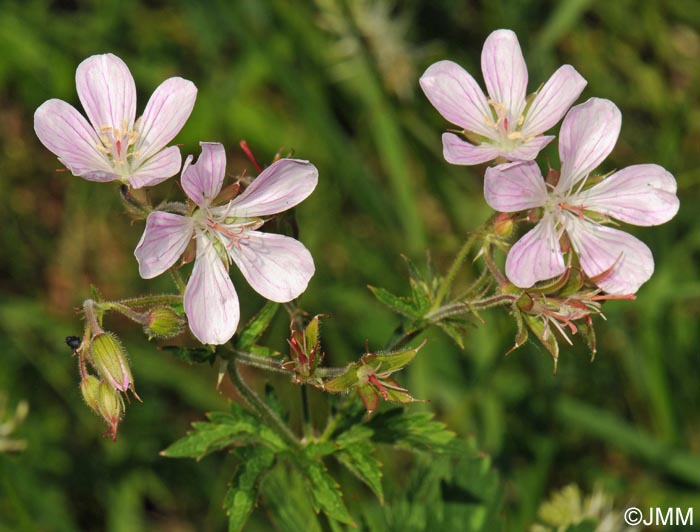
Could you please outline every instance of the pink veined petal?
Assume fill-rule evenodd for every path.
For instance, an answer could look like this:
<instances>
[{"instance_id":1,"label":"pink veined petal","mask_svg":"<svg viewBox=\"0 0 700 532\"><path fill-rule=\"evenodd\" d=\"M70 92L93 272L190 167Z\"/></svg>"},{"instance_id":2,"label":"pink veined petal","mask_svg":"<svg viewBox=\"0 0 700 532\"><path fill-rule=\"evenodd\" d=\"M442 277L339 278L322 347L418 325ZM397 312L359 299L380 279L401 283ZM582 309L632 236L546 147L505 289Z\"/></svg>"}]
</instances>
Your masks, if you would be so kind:
<instances>
[{"instance_id":1,"label":"pink veined petal","mask_svg":"<svg viewBox=\"0 0 700 532\"><path fill-rule=\"evenodd\" d=\"M576 203L582 205L585 209L606 214L622 221L641 226L650 226L665 223L675 216L679 208L679 200L676 194L677 188L674 176L660 166L653 164L642 164L628 167L611 175L601 182L578 195Z\"/></svg>"},{"instance_id":2,"label":"pink veined petal","mask_svg":"<svg viewBox=\"0 0 700 532\"><path fill-rule=\"evenodd\" d=\"M612 272L596 282L599 287L611 294L633 294L652 276L654 269L654 260L651 252L645 244L630 234L616 229L592 223L573 216L567 221L566 229L574 249L578 254L582 268L589 277L593 278L612 268Z\"/></svg>"},{"instance_id":3,"label":"pink veined petal","mask_svg":"<svg viewBox=\"0 0 700 532\"><path fill-rule=\"evenodd\" d=\"M459 165L477 165L494 159L498 157L500 153L498 147L488 144L473 145L452 133L445 133L442 135L443 147L443 155L446 161L452 164Z\"/></svg>"},{"instance_id":4,"label":"pink veined petal","mask_svg":"<svg viewBox=\"0 0 700 532\"><path fill-rule=\"evenodd\" d=\"M606 99L592 98L586 102L572 108L567 114L562 123L559 139L559 151L561 163L561 176L556 189L563 194L568 194L576 184L598 166L607 157L614 147L620 132L621 124L621 113L614 103Z\"/></svg>"},{"instance_id":5,"label":"pink veined petal","mask_svg":"<svg viewBox=\"0 0 700 532\"><path fill-rule=\"evenodd\" d=\"M553 136L539 135L528 140L515 148L510 150L507 152L502 151L501 155L512 161L530 161L535 159L541 150L549 144L555 137Z\"/></svg>"},{"instance_id":6,"label":"pink veined petal","mask_svg":"<svg viewBox=\"0 0 700 532\"><path fill-rule=\"evenodd\" d=\"M184 307L190 328L195 337L202 343L217 345L223 344L230 340L236 331L240 317L239 300L226 268L209 238L203 235L197 235L197 255L193 271L186 288L184 296Z\"/></svg>"},{"instance_id":7,"label":"pink veined petal","mask_svg":"<svg viewBox=\"0 0 700 532\"><path fill-rule=\"evenodd\" d=\"M516 34L510 30L496 30L489 35L484 44L481 57L481 64L485 82L489 95L495 102L503 104L509 112L510 120L517 120L524 109L528 78L527 68Z\"/></svg>"},{"instance_id":8,"label":"pink veined petal","mask_svg":"<svg viewBox=\"0 0 700 532\"><path fill-rule=\"evenodd\" d=\"M451 61L440 61L430 66L419 80L422 89L431 103L446 120L463 128L489 138L495 138L495 131L487 126L486 119L492 120L492 113L486 97L474 78L460 66Z\"/></svg>"},{"instance_id":9,"label":"pink veined petal","mask_svg":"<svg viewBox=\"0 0 700 532\"><path fill-rule=\"evenodd\" d=\"M588 82L570 65L562 65L549 79L538 93L527 112L522 129L522 133L526 137L543 133L558 123L570 107L580 95Z\"/></svg>"},{"instance_id":10,"label":"pink veined petal","mask_svg":"<svg viewBox=\"0 0 700 532\"><path fill-rule=\"evenodd\" d=\"M307 161L292 159L280 159L264 170L247 188L242 194L230 202L227 211L230 215L238 217L254 217L275 214L285 211L296 205L308 197L316 187L318 180L318 172L315 166Z\"/></svg>"},{"instance_id":11,"label":"pink veined petal","mask_svg":"<svg viewBox=\"0 0 700 532\"><path fill-rule=\"evenodd\" d=\"M139 272L142 278L148 279L158 276L170 268L184 252L193 235L193 222L191 218L172 213L160 211L154 211L148 216L144 232L134 252L136 258L139 264Z\"/></svg>"},{"instance_id":12,"label":"pink veined petal","mask_svg":"<svg viewBox=\"0 0 700 532\"><path fill-rule=\"evenodd\" d=\"M99 132L106 127L129 131L133 130L136 108L136 90L133 78L126 64L118 57L112 54L93 55L85 60L78 66L76 73L76 84L78 95L87 115L95 130Z\"/></svg>"},{"instance_id":13,"label":"pink veined petal","mask_svg":"<svg viewBox=\"0 0 700 532\"><path fill-rule=\"evenodd\" d=\"M137 126L139 137L135 145L135 151L139 152L141 158L147 159L167 145L177 134L181 130L191 113L196 99L197 88L191 81L178 77L174 77L166 80L158 86L147 103L143 116L139 120Z\"/></svg>"},{"instance_id":14,"label":"pink veined petal","mask_svg":"<svg viewBox=\"0 0 700 532\"><path fill-rule=\"evenodd\" d=\"M182 186L188 196L200 207L207 207L221 190L225 175L226 161L226 154L223 145L219 143L201 142L202 152L196 163L191 164L192 156L188 156L182 171Z\"/></svg>"},{"instance_id":15,"label":"pink veined petal","mask_svg":"<svg viewBox=\"0 0 700 532\"><path fill-rule=\"evenodd\" d=\"M513 245L508 254L505 267L508 279L517 286L523 288L531 287L537 282L553 278L562 274L566 268L553 218L546 215L537 225Z\"/></svg>"},{"instance_id":16,"label":"pink veined petal","mask_svg":"<svg viewBox=\"0 0 700 532\"><path fill-rule=\"evenodd\" d=\"M154 186L164 181L178 173L181 167L182 161L180 151L177 146L172 146L161 151L146 161L133 172L129 178L129 181L132 187L137 189L146 186Z\"/></svg>"},{"instance_id":17,"label":"pink veined petal","mask_svg":"<svg viewBox=\"0 0 700 532\"><path fill-rule=\"evenodd\" d=\"M315 271L313 259L306 247L295 239L281 235L252 231L246 231L244 237L229 248L229 254L253 289L267 299L277 302L287 302L299 296L306 288Z\"/></svg>"},{"instance_id":18,"label":"pink veined petal","mask_svg":"<svg viewBox=\"0 0 700 532\"><path fill-rule=\"evenodd\" d=\"M515 212L542 206L547 202L548 194L545 182L538 165L533 162L509 163L487 168L484 183L484 193L487 203L494 209L501 212Z\"/></svg>"},{"instance_id":19,"label":"pink veined petal","mask_svg":"<svg viewBox=\"0 0 700 532\"><path fill-rule=\"evenodd\" d=\"M97 146L101 144L95 132L82 115L71 105L61 100L52 99L43 103L36 111L34 117L34 126L37 136L44 146L58 156L60 161L75 175L94 181L109 181L120 178L114 171L104 154L98 150Z\"/></svg>"}]
</instances>

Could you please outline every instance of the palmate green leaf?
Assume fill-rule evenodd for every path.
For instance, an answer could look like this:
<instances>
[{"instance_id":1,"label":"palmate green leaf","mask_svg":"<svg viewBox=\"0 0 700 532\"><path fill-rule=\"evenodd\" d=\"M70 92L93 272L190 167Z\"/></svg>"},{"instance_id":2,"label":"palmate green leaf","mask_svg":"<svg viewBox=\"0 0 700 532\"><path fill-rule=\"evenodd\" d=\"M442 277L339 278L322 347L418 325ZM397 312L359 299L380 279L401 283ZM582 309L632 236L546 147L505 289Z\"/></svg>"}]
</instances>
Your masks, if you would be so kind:
<instances>
[{"instance_id":1,"label":"palmate green leaf","mask_svg":"<svg viewBox=\"0 0 700 532\"><path fill-rule=\"evenodd\" d=\"M343 497L338 484L328 472L323 463L315 459L308 456L304 453L295 456L295 463L300 467L306 478L307 482L307 487L311 495L316 513L321 509L328 517L346 524L356 526L343 500Z\"/></svg>"},{"instance_id":2,"label":"palmate green leaf","mask_svg":"<svg viewBox=\"0 0 700 532\"><path fill-rule=\"evenodd\" d=\"M273 465L275 458L275 453L271 450L264 447L250 447L240 452L241 462L235 474L224 500L224 508L229 518L228 532L238 532L242 530L254 506L258 493L258 486L261 475Z\"/></svg>"},{"instance_id":3,"label":"palmate green leaf","mask_svg":"<svg viewBox=\"0 0 700 532\"><path fill-rule=\"evenodd\" d=\"M312 505L311 498L307 495L306 482L300 471L289 463L279 463L261 480L260 491L265 501L265 508L274 525L274 529L283 532L322 532L322 528Z\"/></svg>"},{"instance_id":4,"label":"palmate green leaf","mask_svg":"<svg viewBox=\"0 0 700 532\"><path fill-rule=\"evenodd\" d=\"M236 444L254 442L260 443L274 450L281 450L285 448L285 443L268 427L261 424L259 420L247 412L240 406L234 403L231 413L219 412L208 413L209 422L195 422L191 425L195 429L159 453L163 456L174 458L190 457L198 460L210 453Z\"/></svg>"},{"instance_id":5,"label":"palmate green leaf","mask_svg":"<svg viewBox=\"0 0 700 532\"><path fill-rule=\"evenodd\" d=\"M382 288L372 286L368 286L372 293L380 302L389 307L393 311L406 317L414 319L423 317L420 310L416 309L412 300L404 297L397 296Z\"/></svg>"},{"instance_id":6,"label":"palmate green leaf","mask_svg":"<svg viewBox=\"0 0 700 532\"><path fill-rule=\"evenodd\" d=\"M241 332L237 336L234 342L236 349L243 351L250 351L257 341L262 335L268 327L271 321L279 308L279 304L274 302L268 301L256 315L252 317ZM255 354L263 354L259 352Z\"/></svg>"},{"instance_id":7,"label":"palmate green leaf","mask_svg":"<svg viewBox=\"0 0 700 532\"><path fill-rule=\"evenodd\" d=\"M456 324L448 322L447 320L443 320L436 323L436 324L460 349L464 349L464 343L463 336L464 332L463 328Z\"/></svg>"},{"instance_id":8,"label":"palmate green leaf","mask_svg":"<svg viewBox=\"0 0 700 532\"><path fill-rule=\"evenodd\" d=\"M337 452L334 456L342 464L360 480L367 485L379 500L381 504L384 504L384 495L381 481L382 477L381 464L378 459L374 456L374 446L368 442L363 442L350 445Z\"/></svg>"},{"instance_id":9,"label":"palmate green leaf","mask_svg":"<svg viewBox=\"0 0 700 532\"><path fill-rule=\"evenodd\" d=\"M378 414L366 424L374 431L373 441L384 443L415 450L423 450L437 452L456 452L455 443L455 433L447 429L444 423L433 420L434 414L430 413L409 413L401 407Z\"/></svg>"}]
</instances>

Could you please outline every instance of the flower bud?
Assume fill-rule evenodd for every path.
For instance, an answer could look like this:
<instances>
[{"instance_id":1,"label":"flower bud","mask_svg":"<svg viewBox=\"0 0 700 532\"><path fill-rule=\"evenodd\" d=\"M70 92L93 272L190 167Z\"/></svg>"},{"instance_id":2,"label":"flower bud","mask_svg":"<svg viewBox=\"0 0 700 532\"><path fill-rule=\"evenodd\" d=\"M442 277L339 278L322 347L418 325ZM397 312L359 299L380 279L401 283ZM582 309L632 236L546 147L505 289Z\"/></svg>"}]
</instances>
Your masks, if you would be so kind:
<instances>
[{"instance_id":1,"label":"flower bud","mask_svg":"<svg viewBox=\"0 0 700 532\"><path fill-rule=\"evenodd\" d=\"M124 403L122 398L108 383L100 382L98 390L98 412L110 427L104 436L112 436L114 442L116 441L118 424L124 411Z\"/></svg>"},{"instance_id":2,"label":"flower bud","mask_svg":"<svg viewBox=\"0 0 700 532\"><path fill-rule=\"evenodd\" d=\"M100 415L99 404L99 390L101 382L94 375L87 375L80 381L80 387L83 398L87 405L94 411Z\"/></svg>"},{"instance_id":3,"label":"flower bud","mask_svg":"<svg viewBox=\"0 0 700 532\"><path fill-rule=\"evenodd\" d=\"M493 225L494 233L498 236L504 238L508 237L512 234L514 226L513 221L510 214L506 213L501 213L497 215Z\"/></svg>"},{"instance_id":4,"label":"flower bud","mask_svg":"<svg viewBox=\"0 0 700 532\"><path fill-rule=\"evenodd\" d=\"M144 331L149 339L156 338L165 339L174 337L182 333L185 325L185 321L179 314L169 307L158 307L150 310L147 314L147 322L144 327Z\"/></svg>"},{"instance_id":5,"label":"flower bud","mask_svg":"<svg viewBox=\"0 0 700 532\"><path fill-rule=\"evenodd\" d=\"M133 392L133 378L128 364L126 351L113 333L109 332L105 332L97 335L93 338L91 349L92 362L102 379L107 383L115 390L126 392L130 387Z\"/></svg>"}]
</instances>

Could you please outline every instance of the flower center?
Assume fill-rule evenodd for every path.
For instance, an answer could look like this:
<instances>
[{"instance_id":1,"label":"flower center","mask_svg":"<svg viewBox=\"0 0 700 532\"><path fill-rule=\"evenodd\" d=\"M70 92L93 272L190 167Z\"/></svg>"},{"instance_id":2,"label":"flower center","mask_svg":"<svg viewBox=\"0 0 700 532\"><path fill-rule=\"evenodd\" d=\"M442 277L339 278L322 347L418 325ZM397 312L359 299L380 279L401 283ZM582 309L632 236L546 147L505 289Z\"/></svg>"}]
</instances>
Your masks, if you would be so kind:
<instances>
[{"instance_id":1,"label":"flower center","mask_svg":"<svg viewBox=\"0 0 700 532\"><path fill-rule=\"evenodd\" d=\"M521 115L517 118L511 117L507 107L502 103L489 99L488 103L491 108L491 116L486 116L485 121L486 125L495 131L499 138L499 144L504 147L509 148L513 148L518 146L525 140L521 131L525 116Z\"/></svg>"},{"instance_id":2,"label":"flower center","mask_svg":"<svg viewBox=\"0 0 700 532\"><path fill-rule=\"evenodd\" d=\"M139 158L139 152L134 150L133 148L139 136L138 132L133 130L129 130L126 121L124 121L121 129L110 126L101 126L99 133L100 142L97 146L97 149L106 155L116 169L121 170L122 174L130 166L129 161L129 157L133 160Z\"/></svg>"}]
</instances>

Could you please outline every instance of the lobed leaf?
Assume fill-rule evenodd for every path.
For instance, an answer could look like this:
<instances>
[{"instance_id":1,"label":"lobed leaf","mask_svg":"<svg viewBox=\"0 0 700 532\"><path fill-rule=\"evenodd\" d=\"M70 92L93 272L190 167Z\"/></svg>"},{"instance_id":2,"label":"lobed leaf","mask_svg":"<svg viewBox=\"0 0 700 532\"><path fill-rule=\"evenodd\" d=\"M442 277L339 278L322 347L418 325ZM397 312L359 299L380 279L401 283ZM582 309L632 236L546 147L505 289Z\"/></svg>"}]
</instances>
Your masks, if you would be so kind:
<instances>
[{"instance_id":1,"label":"lobed leaf","mask_svg":"<svg viewBox=\"0 0 700 532\"><path fill-rule=\"evenodd\" d=\"M242 459L224 499L224 508L229 518L228 532L238 532L242 530L254 506L257 497L260 478L274 463L275 453L264 447L250 447L241 453Z\"/></svg>"}]
</instances>

